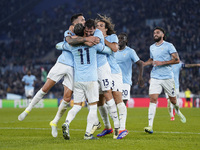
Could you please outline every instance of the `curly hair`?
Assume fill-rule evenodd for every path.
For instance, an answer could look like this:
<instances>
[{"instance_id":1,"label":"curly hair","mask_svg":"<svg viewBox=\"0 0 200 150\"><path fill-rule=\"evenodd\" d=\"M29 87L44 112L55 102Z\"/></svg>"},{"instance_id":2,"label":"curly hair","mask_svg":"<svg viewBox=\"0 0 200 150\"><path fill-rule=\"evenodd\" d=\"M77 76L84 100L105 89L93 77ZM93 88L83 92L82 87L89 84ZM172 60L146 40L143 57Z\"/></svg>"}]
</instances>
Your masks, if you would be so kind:
<instances>
[{"instance_id":1,"label":"curly hair","mask_svg":"<svg viewBox=\"0 0 200 150\"><path fill-rule=\"evenodd\" d=\"M107 35L116 34L116 31L114 29L115 26L112 22L111 18L104 15L105 16L103 16L99 14L98 13L99 19L96 19L95 21L96 23L100 22L104 22L105 24L105 28L108 29L106 33Z\"/></svg>"}]
</instances>

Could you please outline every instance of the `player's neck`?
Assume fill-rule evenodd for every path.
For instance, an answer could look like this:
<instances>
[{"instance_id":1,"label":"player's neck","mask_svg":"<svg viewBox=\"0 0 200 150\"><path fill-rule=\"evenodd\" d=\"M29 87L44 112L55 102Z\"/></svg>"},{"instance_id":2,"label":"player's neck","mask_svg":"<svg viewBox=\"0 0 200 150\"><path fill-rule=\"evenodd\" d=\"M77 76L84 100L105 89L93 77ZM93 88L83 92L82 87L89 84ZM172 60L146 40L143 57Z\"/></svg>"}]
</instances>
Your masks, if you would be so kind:
<instances>
[{"instance_id":1,"label":"player's neck","mask_svg":"<svg viewBox=\"0 0 200 150\"><path fill-rule=\"evenodd\" d=\"M124 46L119 46L119 50L121 51L125 49L126 45L122 45Z\"/></svg>"},{"instance_id":2,"label":"player's neck","mask_svg":"<svg viewBox=\"0 0 200 150\"><path fill-rule=\"evenodd\" d=\"M162 45L161 44L165 41L163 39L161 40L157 42L156 41L156 46Z\"/></svg>"}]
</instances>

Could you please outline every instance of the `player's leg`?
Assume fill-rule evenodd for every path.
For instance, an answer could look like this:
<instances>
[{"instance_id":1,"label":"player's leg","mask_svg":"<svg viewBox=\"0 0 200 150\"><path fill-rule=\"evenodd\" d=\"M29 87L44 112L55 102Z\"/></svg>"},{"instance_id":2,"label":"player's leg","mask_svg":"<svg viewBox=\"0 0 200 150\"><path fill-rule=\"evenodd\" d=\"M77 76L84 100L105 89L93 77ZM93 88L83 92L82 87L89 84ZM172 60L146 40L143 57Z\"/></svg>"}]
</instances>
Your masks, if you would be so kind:
<instances>
[{"instance_id":1,"label":"player's leg","mask_svg":"<svg viewBox=\"0 0 200 150\"><path fill-rule=\"evenodd\" d=\"M148 127L145 127L145 132L150 133L152 134L153 132L153 124L156 112L157 99L158 99L159 94L151 94L150 97L150 103L148 111L148 121L149 119Z\"/></svg>"},{"instance_id":2,"label":"player's leg","mask_svg":"<svg viewBox=\"0 0 200 150\"><path fill-rule=\"evenodd\" d=\"M55 117L54 118L50 123L51 129L52 127L52 132L51 132L53 137L57 137L57 124L60 119L63 115L67 109L67 106L71 99L72 93L72 92L68 87L64 86L64 94L63 99L60 104L58 108L58 110Z\"/></svg>"},{"instance_id":3,"label":"player's leg","mask_svg":"<svg viewBox=\"0 0 200 150\"><path fill-rule=\"evenodd\" d=\"M93 137L93 134L91 134L93 126L98 119L97 112L97 102L99 101L99 97L98 82L87 82L89 83L85 83L85 89L84 91L86 96L88 100L89 108L90 108L89 111L87 118L87 123L86 132L84 138L84 139L88 140L93 139L99 139L95 137Z\"/></svg>"},{"instance_id":4,"label":"player's leg","mask_svg":"<svg viewBox=\"0 0 200 150\"><path fill-rule=\"evenodd\" d=\"M169 114L172 122L173 121L175 120L173 111L174 109L173 110L173 105L170 101L169 97L167 93L165 93L168 104L168 106L167 104Z\"/></svg>"},{"instance_id":5,"label":"player's leg","mask_svg":"<svg viewBox=\"0 0 200 150\"><path fill-rule=\"evenodd\" d=\"M112 87L112 91L113 97L117 106L119 113L119 123L120 121L119 136L118 134L117 139L121 139L125 137L128 133L128 130L126 128L127 110L127 109L122 99L122 84L123 86L122 78L122 74L120 73L118 74L112 74L113 81L112 84L113 84Z\"/></svg>"},{"instance_id":6,"label":"player's leg","mask_svg":"<svg viewBox=\"0 0 200 150\"><path fill-rule=\"evenodd\" d=\"M21 121L23 121L25 118L29 113L29 111L30 113L32 109L44 96L45 94L46 96L46 92L43 91L47 91L47 92L54 86L56 82L50 79L47 79L46 83L44 85L36 94L33 98L31 102L25 110L26 111L24 111L18 116L18 120Z\"/></svg>"},{"instance_id":7,"label":"player's leg","mask_svg":"<svg viewBox=\"0 0 200 150\"><path fill-rule=\"evenodd\" d=\"M67 115L66 120L64 124L62 126L63 135L64 139L69 140L70 138L69 127L71 122L75 117L77 113L81 110L82 106L82 102L78 103L74 103L74 107L73 105L72 109L70 109Z\"/></svg>"},{"instance_id":8,"label":"player's leg","mask_svg":"<svg viewBox=\"0 0 200 150\"><path fill-rule=\"evenodd\" d=\"M85 97L83 88L82 90L82 85L79 83L75 82L74 87L74 107L73 105L72 109L70 109L67 115L65 122L62 126L62 130L64 139L69 140L70 138L69 130L69 126L71 122L75 117L77 113L81 110L81 105L83 100L84 102L86 98Z\"/></svg>"},{"instance_id":9,"label":"player's leg","mask_svg":"<svg viewBox=\"0 0 200 150\"><path fill-rule=\"evenodd\" d=\"M98 107L101 117L103 121L105 129L104 127L104 130L100 133L96 135L99 137L100 137L104 136L113 132L113 128L112 130L110 122L109 120L108 111L107 107L105 103L105 98L103 94L100 94L99 97Z\"/></svg>"},{"instance_id":10,"label":"player's leg","mask_svg":"<svg viewBox=\"0 0 200 150\"><path fill-rule=\"evenodd\" d=\"M47 76L47 80L43 86L36 94L33 98L31 102L25 110L25 111L23 112L18 116L18 120L22 121L22 120L26 119L25 118L35 105L43 98L45 94L47 94L50 89L64 76L66 72L65 71L65 67L66 65L60 63L56 63L51 69L49 72Z\"/></svg>"},{"instance_id":11,"label":"player's leg","mask_svg":"<svg viewBox=\"0 0 200 150\"><path fill-rule=\"evenodd\" d=\"M99 111L101 116L104 123L105 129L100 133L96 136L102 137L100 136L104 136L113 132L113 130L110 123L108 113L109 113L114 122L114 124L115 128L119 128L119 122L116 105L115 104L112 94L111 88L112 80L110 67L108 63L106 63L106 64L98 68L98 80L100 87L100 96L98 104ZM108 104L105 104L105 100L106 102Z\"/></svg>"},{"instance_id":12,"label":"player's leg","mask_svg":"<svg viewBox=\"0 0 200 150\"><path fill-rule=\"evenodd\" d=\"M185 123L186 121L186 120L185 116L181 113L179 108L179 104L177 103L176 92L174 87L175 87L174 81L173 79L169 79L164 81L162 85L165 91L168 95L171 102L172 103L177 114L180 118L181 120L181 122Z\"/></svg>"},{"instance_id":13,"label":"player's leg","mask_svg":"<svg viewBox=\"0 0 200 150\"><path fill-rule=\"evenodd\" d=\"M69 66L67 66L65 67L66 71L66 75L65 73L63 84L64 88L64 93L63 98L58 108L58 110L55 117L54 118L50 123L50 125L52 129L52 135L53 137L57 137L57 124L60 119L63 115L67 109L67 106L69 102L70 104L72 93L73 93L72 88L73 90L73 68Z\"/></svg>"},{"instance_id":14,"label":"player's leg","mask_svg":"<svg viewBox=\"0 0 200 150\"><path fill-rule=\"evenodd\" d=\"M156 109L157 101L159 95L162 91L162 85L161 87L162 80L159 80L151 78L149 90L150 102L149 108L148 111L148 127L146 127L144 128L145 132L152 134L153 132L153 126L154 118L156 113Z\"/></svg>"}]
</instances>

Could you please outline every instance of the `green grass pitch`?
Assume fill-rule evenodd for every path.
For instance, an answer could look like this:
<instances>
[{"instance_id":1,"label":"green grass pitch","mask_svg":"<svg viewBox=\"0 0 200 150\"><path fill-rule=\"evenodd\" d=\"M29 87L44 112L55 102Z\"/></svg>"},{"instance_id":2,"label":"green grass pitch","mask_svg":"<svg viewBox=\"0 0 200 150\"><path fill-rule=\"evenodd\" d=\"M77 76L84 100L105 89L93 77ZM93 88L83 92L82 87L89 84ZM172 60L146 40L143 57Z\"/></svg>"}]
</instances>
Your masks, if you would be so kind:
<instances>
[{"instance_id":1,"label":"green grass pitch","mask_svg":"<svg viewBox=\"0 0 200 150\"><path fill-rule=\"evenodd\" d=\"M21 122L17 120L18 115L25 109L15 108L4 108L0 110L0 149L5 150L21 149L28 150L44 149L53 150L60 149L71 150L94 150L98 149L105 150L124 150L128 149L141 150L164 150L162 149L171 150L195 150L200 149L200 109L194 108L185 108L181 109L182 113L186 116L187 120L185 124L181 123L177 115L175 117L175 121L170 121L170 119L167 108L157 108L156 115L154 121L154 133L150 134L144 133L144 127L148 125L148 108L128 108L127 127L129 134L124 139L118 140L112 139L112 135L108 135L97 140L84 140L83 138L86 127L86 120L88 112L87 108L83 108L72 122L70 125L70 140L65 140L62 136L62 132L61 127L66 117L67 113L62 117L58 124L58 137L54 139L51 135L51 130L49 123L54 117L57 111L57 108L34 108L31 113L27 116L25 120ZM103 125L100 130L96 131L95 135L104 129ZM99 118L101 123L103 123L99 116Z\"/></svg>"}]
</instances>

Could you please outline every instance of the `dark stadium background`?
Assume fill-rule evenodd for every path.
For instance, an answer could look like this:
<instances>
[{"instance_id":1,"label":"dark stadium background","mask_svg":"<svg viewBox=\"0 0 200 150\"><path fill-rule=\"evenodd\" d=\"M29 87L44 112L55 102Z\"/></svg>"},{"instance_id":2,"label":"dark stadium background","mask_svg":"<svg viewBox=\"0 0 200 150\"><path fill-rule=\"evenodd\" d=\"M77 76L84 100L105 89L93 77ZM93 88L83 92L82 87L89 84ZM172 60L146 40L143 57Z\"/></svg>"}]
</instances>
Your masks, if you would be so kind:
<instances>
[{"instance_id":1,"label":"dark stadium background","mask_svg":"<svg viewBox=\"0 0 200 150\"><path fill-rule=\"evenodd\" d=\"M37 82L35 88L35 93L42 87L43 83L41 79L41 67L45 68L48 74L49 69L53 66L60 52L55 50L55 44L63 40L63 32L69 28L71 15L82 12L86 19L91 18L96 18L98 13L111 17L116 29L117 33L123 32L127 32L129 36L129 46L135 49L141 60L146 61L149 57L149 46L153 43L152 30L156 25L163 27L167 32L167 41L173 43L179 53L181 60L185 63L200 63L200 0L181 0L177 1L171 0L154 0L150 1L146 0L121 0L123 1L113 0L108 1L106 0L60 0L56 1L38 0L1 0L0 8L0 98L6 98L7 92L17 94L24 95L24 89L21 80L27 69L30 69L37 78ZM194 95L200 95L200 69L196 67L197 68L183 69L180 74L180 91L184 91L188 86ZM147 67L144 71L145 87L140 89L137 85L137 67L134 65L132 80L133 84L131 91L132 97L148 97L148 93L149 79L151 67ZM60 81L51 91L46 97L53 97L58 98L62 97L63 91L63 87Z\"/></svg>"}]
</instances>

